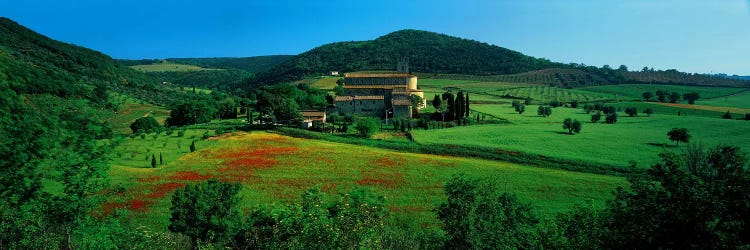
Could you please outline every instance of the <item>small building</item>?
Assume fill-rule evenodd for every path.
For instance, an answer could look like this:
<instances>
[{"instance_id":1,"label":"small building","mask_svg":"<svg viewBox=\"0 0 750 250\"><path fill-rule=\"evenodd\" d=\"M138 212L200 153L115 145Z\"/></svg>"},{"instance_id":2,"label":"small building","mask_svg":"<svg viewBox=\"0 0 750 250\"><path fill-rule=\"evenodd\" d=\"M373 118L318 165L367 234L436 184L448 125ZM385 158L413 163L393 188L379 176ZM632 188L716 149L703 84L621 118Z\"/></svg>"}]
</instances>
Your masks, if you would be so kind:
<instances>
[{"instance_id":1,"label":"small building","mask_svg":"<svg viewBox=\"0 0 750 250\"><path fill-rule=\"evenodd\" d=\"M325 124L326 120L326 112L322 111L301 111L301 116L302 114L303 121L301 125L302 128L309 129L313 127L313 123L318 122Z\"/></svg>"},{"instance_id":2,"label":"small building","mask_svg":"<svg viewBox=\"0 0 750 250\"><path fill-rule=\"evenodd\" d=\"M338 71L329 71L328 74L330 76L338 76L340 75Z\"/></svg>"}]
</instances>

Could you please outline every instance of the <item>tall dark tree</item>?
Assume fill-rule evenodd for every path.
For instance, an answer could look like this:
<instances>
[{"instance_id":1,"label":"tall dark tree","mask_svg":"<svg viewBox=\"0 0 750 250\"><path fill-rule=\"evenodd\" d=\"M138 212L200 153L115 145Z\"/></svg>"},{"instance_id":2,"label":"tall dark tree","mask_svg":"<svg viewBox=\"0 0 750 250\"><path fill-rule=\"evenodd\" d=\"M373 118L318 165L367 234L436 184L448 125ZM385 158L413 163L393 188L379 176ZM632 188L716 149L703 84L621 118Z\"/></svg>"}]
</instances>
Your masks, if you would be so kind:
<instances>
[{"instance_id":1,"label":"tall dark tree","mask_svg":"<svg viewBox=\"0 0 750 250\"><path fill-rule=\"evenodd\" d=\"M152 168L155 168L157 164L157 162L154 154L152 154L151 163Z\"/></svg>"},{"instance_id":2,"label":"tall dark tree","mask_svg":"<svg viewBox=\"0 0 750 250\"><path fill-rule=\"evenodd\" d=\"M654 93L656 93L657 98L659 102L665 102L667 97L667 93L666 92L661 90L658 90Z\"/></svg>"},{"instance_id":3,"label":"tall dark tree","mask_svg":"<svg viewBox=\"0 0 750 250\"><path fill-rule=\"evenodd\" d=\"M466 117L470 117L470 106L469 93L467 92L465 96L465 107L464 105L465 114L464 116Z\"/></svg>"},{"instance_id":4,"label":"tall dark tree","mask_svg":"<svg viewBox=\"0 0 750 250\"><path fill-rule=\"evenodd\" d=\"M438 94L435 94L435 95L432 101L432 105L437 111L440 107L442 102L442 100Z\"/></svg>"},{"instance_id":5,"label":"tall dark tree","mask_svg":"<svg viewBox=\"0 0 750 250\"><path fill-rule=\"evenodd\" d=\"M625 113L632 117L635 116L637 116L637 108L635 107L628 107L625 109Z\"/></svg>"},{"instance_id":6,"label":"tall dark tree","mask_svg":"<svg viewBox=\"0 0 750 250\"><path fill-rule=\"evenodd\" d=\"M600 111L596 111L598 112L594 114L591 117L591 121L592 123L596 123L600 120L602 115Z\"/></svg>"},{"instance_id":7,"label":"tall dark tree","mask_svg":"<svg viewBox=\"0 0 750 250\"><path fill-rule=\"evenodd\" d=\"M464 117L464 113L465 103L464 96L462 91L459 91L456 96L455 103L456 108L455 110L454 119L459 120L460 120Z\"/></svg>"},{"instance_id":8,"label":"tall dark tree","mask_svg":"<svg viewBox=\"0 0 750 250\"><path fill-rule=\"evenodd\" d=\"M447 104L447 111L446 113L448 117L445 118L448 120L454 120L455 109L455 105L454 96L451 92L447 92L442 95L443 101L443 102Z\"/></svg>"}]
</instances>

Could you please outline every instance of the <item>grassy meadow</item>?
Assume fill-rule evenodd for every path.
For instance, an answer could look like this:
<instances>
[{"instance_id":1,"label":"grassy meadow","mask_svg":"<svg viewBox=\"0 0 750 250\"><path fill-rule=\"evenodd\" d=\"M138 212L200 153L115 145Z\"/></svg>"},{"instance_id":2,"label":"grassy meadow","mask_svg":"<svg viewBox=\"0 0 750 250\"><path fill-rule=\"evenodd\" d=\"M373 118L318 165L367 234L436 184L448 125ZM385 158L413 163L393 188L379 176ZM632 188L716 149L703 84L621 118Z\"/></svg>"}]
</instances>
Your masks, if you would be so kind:
<instances>
[{"instance_id":1,"label":"grassy meadow","mask_svg":"<svg viewBox=\"0 0 750 250\"><path fill-rule=\"evenodd\" d=\"M616 95L622 98L639 100L643 98L642 95L645 92L650 92L654 93L658 90L662 90L670 93L673 92L677 92L681 94L692 92L696 92L700 93L701 99L709 99L727 96L749 90L745 88L713 87L694 86L674 85L644 84L621 84L619 85L605 85L580 88L580 90ZM652 99L656 99L655 95Z\"/></svg>"},{"instance_id":2,"label":"grassy meadow","mask_svg":"<svg viewBox=\"0 0 750 250\"><path fill-rule=\"evenodd\" d=\"M218 69L212 69L191 65L171 63L160 63L158 64L139 65L131 66L131 68L144 72L181 72L192 71L213 70L220 70Z\"/></svg>"},{"instance_id":3,"label":"grassy meadow","mask_svg":"<svg viewBox=\"0 0 750 250\"><path fill-rule=\"evenodd\" d=\"M535 212L547 217L568 209L574 205L590 202L599 207L610 197L614 187L626 185L623 178L617 177L538 168L496 161L408 153L315 140L294 138L265 132L237 132L195 141L199 150L191 154L187 148L192 137L201 134L202 130L188 130L183 137L161 135L156 138L124 138L117 151L138 150L139 156L131 160L127 154L116 157L110 170L113 185L124 191L102 205L101 211L106 213L115 208L124 208L133 212L133 220L138 224L153 227L157 230L164 230L168 224L170 196L173 191L187 184L214 178L243 183L243 205L245 208L295 202L306 188L318 185L325 191L331 193L341 192L357 187L367 187L385 196L390 210L395 215L407 216L420 225L436 226L438 222L432 211L444 198L442 185L455 174L494 178L509 191L532 203ZM164 149L165 163L155 168L150 168L150 154ZM172 145L182 145L178 149Z\"/></svg>"}]
</instances>

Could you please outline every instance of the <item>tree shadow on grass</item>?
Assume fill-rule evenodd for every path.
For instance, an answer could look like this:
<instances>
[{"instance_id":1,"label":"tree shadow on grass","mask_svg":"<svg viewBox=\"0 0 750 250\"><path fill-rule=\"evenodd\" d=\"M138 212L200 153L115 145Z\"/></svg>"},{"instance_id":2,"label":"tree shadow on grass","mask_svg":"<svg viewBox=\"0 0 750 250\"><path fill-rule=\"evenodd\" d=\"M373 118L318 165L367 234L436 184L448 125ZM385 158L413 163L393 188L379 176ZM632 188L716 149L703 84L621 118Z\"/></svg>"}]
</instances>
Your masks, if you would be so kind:
<instances>
[{"instance_id":1,"label":"tree shadow on grass","mask_svg":"<svg viewBox=\"0 0 750 250\"><path fill-rule=\"evenodd\" d=\"M550 131L550 132L558 134L567 135L571 135L567 132L557 131Z\"/></svg>"},{"instance_id":2,"label":"tree shadow on grass","mask_svg":"<svg viewBox=\"0 0 750 250\"><path fill-rule=\"evenodd\" d=\"M671 148L676 148L677 146L673 144L657 143L647 143L648 145L660 147Z\"/></svg>"}]
</instances>

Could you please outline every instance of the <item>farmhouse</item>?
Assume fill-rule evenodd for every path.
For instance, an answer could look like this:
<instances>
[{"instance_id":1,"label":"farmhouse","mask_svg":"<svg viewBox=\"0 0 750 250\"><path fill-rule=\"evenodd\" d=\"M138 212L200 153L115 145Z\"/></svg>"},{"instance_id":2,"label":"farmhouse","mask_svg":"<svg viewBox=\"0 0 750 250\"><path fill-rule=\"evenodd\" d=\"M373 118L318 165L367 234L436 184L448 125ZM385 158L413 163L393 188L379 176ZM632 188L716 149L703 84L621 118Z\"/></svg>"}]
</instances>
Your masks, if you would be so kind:
<instances>
[{"instance_id":1,"label":"farmhouse","mask_svg":"<svg viewBox=\"0 0 750 250\"><path fill-rule=\"evenodd\" d=\"M359 74L347 73L344 79L344 94L335 98L335 105L338 112L345 115L357 114L369 116L375 116L384 117L389 110L388 116L396 118L412 118L412 96L419 96L422 101L417 104L417 108L422 108L425 104L423 91L417 89L417 76L407 73L401 73L373 74L369 73Z\"/></svg>"},{"instance_id":2,"label":"farmhouse","mask_svg":"<svg viewBox=\"0 0 750 250\"><path fill-rule=\"evenodd\" d=\"M303 118L302 127L305 128L311 128L313 127L313 123L318 122L321 124L325 124L326 118L326 113L322 111L301 111L301 114Z\"/></svg>"}]
</instances>

